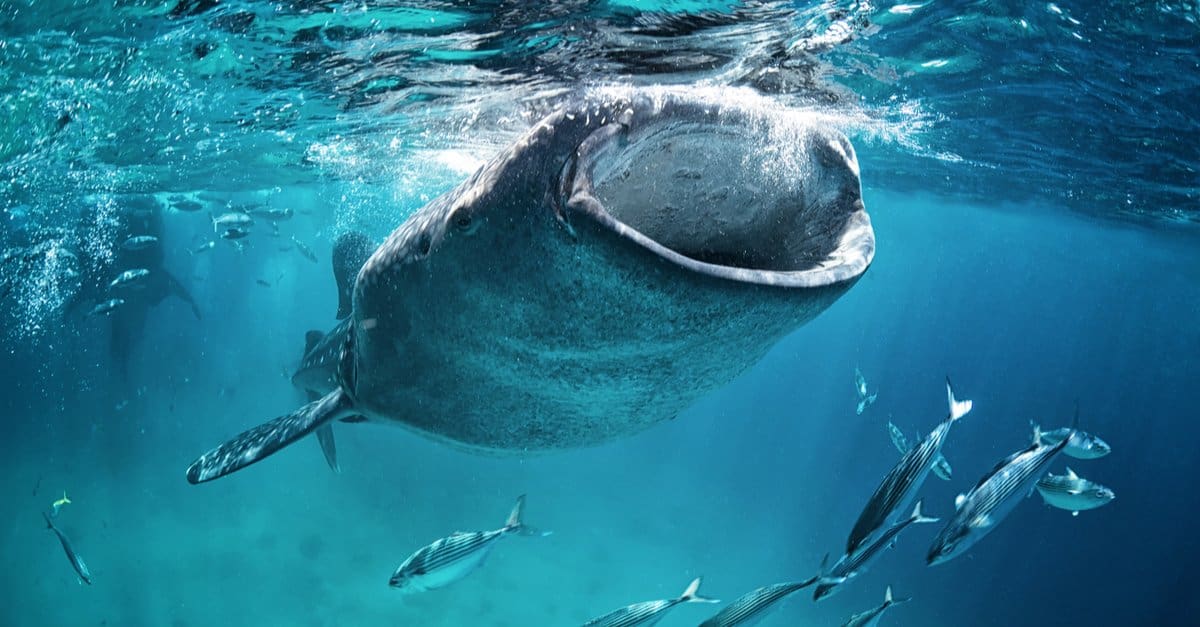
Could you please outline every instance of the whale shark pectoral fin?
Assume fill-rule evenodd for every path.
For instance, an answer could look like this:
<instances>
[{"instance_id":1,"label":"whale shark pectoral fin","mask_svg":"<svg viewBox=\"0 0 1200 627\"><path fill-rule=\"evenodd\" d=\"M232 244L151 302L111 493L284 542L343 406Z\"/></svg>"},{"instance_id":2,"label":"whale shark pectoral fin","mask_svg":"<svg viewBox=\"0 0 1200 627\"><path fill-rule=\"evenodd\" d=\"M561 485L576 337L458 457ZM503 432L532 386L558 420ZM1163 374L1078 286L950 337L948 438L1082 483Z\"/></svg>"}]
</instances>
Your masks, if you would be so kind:
<instances>
[{"instance_id":1,"label":"whale shark pectoral fin","mask_svg":"<svg viewBox=\"0 0 1200 627\"><path fill-rule=\"evenodd\" d=\"M316 435L325 459L331 470L335 473L340 473L340 468L338 464L336 446L334 435L331 423L327 423L316 429Z\"/></svg>"},{"instance_id":2,"label":"whale shark pectoral fin","mask_svg":"<svg viewBox=\"0 0 1200 627\"><path fill-rule=\"evenodd\" d=\"M231 473L263 459L340 417L348 415L352 412L352 404L348 396L339 388L318 400L308 404L295 412L275 419L246 431L200 457L189 466L186 475L189 483L196 484L212 480Z\"/></svg>"}]
</instances>

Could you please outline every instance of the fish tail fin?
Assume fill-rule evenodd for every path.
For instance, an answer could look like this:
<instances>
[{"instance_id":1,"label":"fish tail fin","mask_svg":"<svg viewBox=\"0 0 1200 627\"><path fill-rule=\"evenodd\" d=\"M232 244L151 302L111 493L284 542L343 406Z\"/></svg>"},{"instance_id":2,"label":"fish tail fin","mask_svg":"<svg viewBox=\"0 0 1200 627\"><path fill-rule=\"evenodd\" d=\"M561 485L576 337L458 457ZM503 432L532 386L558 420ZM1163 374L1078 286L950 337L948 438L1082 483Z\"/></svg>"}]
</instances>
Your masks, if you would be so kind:
<instances>
[{"instance_id":1,"label":"fish tail fin","mask_svg":"<svg viewBox=\"0 0 1200 627\"><path fill-rule=\"evenodd\" d=\"M512 533L516 533L523 536L538 536L543 537L552 535L552 531L544 531L526 524L523 517L526 495L521 495L518 498L506 521L504 529L508 532Z\"/></svg>"},{"instance_id":2,"label":"fish tail fin","mask_svg":"<svg viewBox=\"0 0 1200 627\"><path fill-rule=\"evenodd\" d=\"M352 414L353 404L348 394L340 387L318 400L310 403L294 412L250 429L196 459L189 467L186 474L189 483L197 484L221 477L262 460L335 419Z\"/></svg>"},{"instance_id":3,"label":"fish tail fin","mask_svg":"<svg viewBox=\"0 0 1200 627\"><path fill-rule=\"evenodd\" d=\"M1040 443L1042 438L1042 432L1038 423L1030 421L1033 427L1032 438L1032 442L1035 446Z\"/></svg>"},{"instance_id":4,"label":"fish tail fin","mask_svg":"<svg viewBox=\"0 0 1200 627\"><path fill-rule=\"evenodd\" d=\"M957 420L964 416L971 411L973 404L972 400L957 400L949 377L947 375L946 382L950 420Z\"/></svg>"},{"instance_id":5,"label":"fish tail fin","mask_svg":"<svg viewBox=\"0 0 1200 627\"><path fill-rule=\"evenodd\" d=\"M522 519L526 498L525 494L519 496L506 521L505 528L507 530L517 532L521 531L524 526Z\"/></svg>"},{"instance_id":6,"label":"fish tail fin","mask_svg":"<svg viewBox=\"0 0 1200 627\"><path fill-rule=\"evenodd\" d=\"M912 600L911 596L907 598L894 599L890 584L886 589L885 593L884 606L891 606L906 603Z\"/></svg>"},{"instance_id":7,"label":"fish tail fin","mask_svg":"<svg viewBox=\"0 0 1200 627\"><path fill-rule=\"evenodd\" d=\"M939 518L933 517L927 517L922 515L922 500L918 500L914 507L912 514L912 519L914 523L934 523L939 521Z\"/></svg>"},{"instance_id":8,"label":"fish tail fin","mask_svg":"<svg viewBox=\"0 0 1200 627\"><path fill-rule=\"evenodd\" d=\"M679 602L684 603L696 602L705 603L718 603L721 602L717 599L710 598L699 595L698 591L701 581L701 577L697 577L691 582L679 598Z\"/></svg>"}]
</instances>

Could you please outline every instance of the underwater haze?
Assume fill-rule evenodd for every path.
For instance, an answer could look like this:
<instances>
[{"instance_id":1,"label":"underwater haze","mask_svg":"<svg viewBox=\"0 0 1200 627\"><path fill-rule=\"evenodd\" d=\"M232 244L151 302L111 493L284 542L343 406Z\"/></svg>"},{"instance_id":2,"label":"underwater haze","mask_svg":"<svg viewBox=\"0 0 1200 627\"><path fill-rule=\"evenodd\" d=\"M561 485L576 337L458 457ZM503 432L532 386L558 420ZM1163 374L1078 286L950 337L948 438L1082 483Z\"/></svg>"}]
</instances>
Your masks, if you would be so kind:
<instances>
[{"instance_id":1,"label":"underwater haze","mask_svg":"<svg viewBox=\"0 0 1200 627\"><path fill-rule=\"evenodd\" d=\"M756 587L828 575L873 493L906 452L947 419L946 377L971 411L953 424L940 451L953 472L912 486L932 524L914 524L827 600L804 588L759 617L765 625L846 625L896 595L877 625L937 627L1031 625L1196 625L1200 610L1194 477L1200 476L1195 390L1200 374L1200 11L1195 2L782 2L585 0L560 2L0 1L0 375L4 378L0 530L0 625L571 626L640 601L675 599L699 576L699 594L722 603L680 603L639 624L698 625ZM629 349L616 365L622 383L659 380L689 364L729 363L730 373L675 415L614 415L606 423L648 426L556 450L482 450L422 422L439 418L438 398L390 424L359 395L374 319L359 315L378 284L359 274L349 341L338 336L338 243L362 233L372 250L409 218L520 145L534 125L581 100L612 102L638 93L669 94L713 108L795 120L848 137L875 241L869 268L813 320L792 323L764 354L680 349L672 361ZM1032 425L1045 432L1074 426L1112 449L1092 456L1070 446L1045 468L1056 477L1072 472L1116 496L1097 500L1089 487L1069 492L1067 509L1027 484L1005 495L1012 511L967 521L980 540L946 563L926 566L932 543L980 481L1022 450L1045 451ZM332 417L338 472L315 437L273 429L298 440L264 460L194 486L188 465L224 442L327 393L363 407ZM434 590L401 589L388 579L418 550L460 531L500 532L464 572L420 571L417 581L450 580ZM486 336L496 323L458 319L446 302L461 286L432 289L417 277L383 295L433 315L484 360L515 338ZM527 296L560 288L500 262L468 284L519 284L524 291L490 311L495 320L518 319L540 338ZM823 185L788 134L779 150L751 155L756 172L809 190ZM544 386L575 390L594 408L627 408L627 399L604 397L604 376L546 370ZM334 337L319 391L295 382L314 329ZM692 309L716 327L750 335L734 304L697 298ZM771 242L740 239L737 249L696 260L734 266ZM520 434L525 415L497 415L496 433ZM464 397L511 401L500 387L463 390ZM637 302L638 272L614 273ZM689 397L690 389L656 389L654 399ZM526 499L519 526L506 519L521 494ZM683 155L678 166L711 163L709 155ZM681 207L704 220L711 206ZM894 444L889 422L908 439ZM811 260L821 270L841 257ZM493 254L521 257L500 243Z\"/></svg>"}]
</instances>

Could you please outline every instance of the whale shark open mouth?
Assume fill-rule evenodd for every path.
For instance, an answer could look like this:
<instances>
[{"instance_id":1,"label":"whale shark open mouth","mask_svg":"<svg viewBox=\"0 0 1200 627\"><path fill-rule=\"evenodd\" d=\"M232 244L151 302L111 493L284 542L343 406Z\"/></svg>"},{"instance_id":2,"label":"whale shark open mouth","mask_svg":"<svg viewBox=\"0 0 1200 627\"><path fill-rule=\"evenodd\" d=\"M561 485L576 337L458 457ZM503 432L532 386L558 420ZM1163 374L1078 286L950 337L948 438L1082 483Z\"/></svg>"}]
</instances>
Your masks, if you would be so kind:
<instances>
[{"instance_id":1,"label":"whale shark open mouth","mask_svg":"<svg viewBox=\"0 0 1200 627\"><path fill-rule=\"evenodd\" d=\"M586 213L610 229L670 261L697 272L745 282L794 287L816 287L853 279L863 273L874 256L874 234L862 202L856 157L852 146L841 134L791 115L734 109L713 110L693 103L670 101L661 107L628 112L621 122L605 126L582 143L576 160L562 182L571 208Z\"/></svg>"}]
</instances>

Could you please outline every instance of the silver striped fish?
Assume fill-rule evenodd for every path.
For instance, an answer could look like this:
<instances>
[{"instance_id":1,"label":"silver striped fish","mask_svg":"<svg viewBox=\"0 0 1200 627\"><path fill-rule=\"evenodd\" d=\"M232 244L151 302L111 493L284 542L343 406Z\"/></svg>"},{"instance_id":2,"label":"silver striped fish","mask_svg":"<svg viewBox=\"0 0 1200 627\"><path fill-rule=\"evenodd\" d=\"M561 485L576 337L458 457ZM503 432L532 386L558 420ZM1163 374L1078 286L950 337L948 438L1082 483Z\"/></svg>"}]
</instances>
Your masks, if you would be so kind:
<instances>
[{"instance_id":1,"label":"silver striped fish","mask_svg":"<svg viewBox=\"0 0 1200 627\"><path fill-rule=\"evenodd\" d=\"M956 513L947 525L939 532L927 555L927 565L933 565L945 562L961 554L996 527L1015 507L1020 500L1031 493L1037 481L1045 475L1048 467L1064 450L1071 438L1068 436L1054 445L1047 445L1042 442L1040 430L1035 427L1032 446L1011 455L986 474L971 491L956 498Z\"/></svg>"},{"instance_id":2,"label":"silver striped fish","mask_svg":"<svg viewBox=\"0 0 1200 627\"><path fill-rule=\"evenodd\" d=\"M1069 466L1065 475L1048 474L1036 482L1036 488L1046 504L1072 512L1072 516L1077 516L1080 511L1098 508L1115 499L1115 493L1111 489L1092 481L1079 477ZM1069 443L1062 453L1069 455L1070 447Z\"/></svg>"},{"instance_id":3,"label":"silver striped fish","mask_svg":"<svg viewBox=\"0 0 1200 627\"><path fill-rule=\"evenodd\" d=\"M49 515L43 512L43 516L47 525L47 529L53 531L57 537L65 553L76 572L81 582L90 585L92 584L92 579L90 571L81 556L76 552L67 536L54 525Z\"/></svg>"},{"instance_id":4,"label":"silver striped fish","mask_svg":"<svg viewBox=\"0 0 1200 627\"><path fill-rule=\"evenodd\" d=\"M719 600L699 596L698 589L702 578L696 577L679 598L650 601L637 603L620 608L585 623L583 627L632 627L636 625L649 627L661 621L667 611L681 604L694 602L709 603L719 603Z\"/></svg>"},{"instance_id":5,"label":"silver striped fish","mask_svg":"<svg viewBox=\"0 0 1200 627\"><path fill-rule=\"evenodd\" d=\"M549 535L533 530L521 521L526 496L522 495L518 499L504 526L496 530L471 532L459 532L436 541L416 551L399 566L389 580L389 585L404 592L418 592L441 588L464 578L481 565L499 539L511 534L530 535Z\"/></svg>"},{"instance_id":6,"label":"silver striped fish","mask_svg":"<svg viewBox=\"0 0 1200 627\"><path fill-rule=\"evenodd\" d=\"M846 553L851 554L873 533L882 528L897 512L907 508L928 475L954 422L966 415L972 409L972 400L957 401L951 384L948 378L946 384L949 413L946 419L929 433L920 443L904 454L875 491L857 520L848 539Z\"/></svg>"},{"instance_id":7,"label":"silver striped fish","mask_svg":"<svg viewBox=\"0 0 1200 627\"><path fill-rule=\"evenodd\" d=\"M832 594L842 584L864 572L868 564L881 554L884 550L893 546L899 533L912 524L935 523L940 519L923 516L921 510L923 501L918 501L909 517L893 525L883 533L875 537L871 542L863 544L855 551L845 555L831 568L826 571L823 564L817 587L814 591L814 601L818 601Z\"/></svg>"},{"instance_id":8,"label":"silver striped fish","mask_svg":"<svg viewBox=\"0 0 1200 627\"><path fill-rule=\"evenodd\" d=\"M903 433L895 424L889 421L887 427L892 442L897 449L902 454L908 452L911 448L906 436ZM933 474L940 479L947 481L951 480L952 476L952 469L950 465L943 455L940 453L934 458L932 469ZM918 431L916 440L920 442L923 438Z\"/></svg>"},{"instance_id":9,"label":"silver striped fish","mask_svg":"<svg viewBox=\"0 0 1200 627\"><path fill-rule=\"evenodd\" d=\"M882 605L867 611L853 615L842 627L873 627L878 625L880 619L885 612L893 606L911 601L911 597L897 600L893 598L892 592L890 586L886 588L885 599Z\"/></svg>"},{"instance_id":10,"label":"silver striped fish","mask_svg":"<svg viewBox=\"0 0 1200 627\"><path fill-rule=\"evenodd\" d=\"M733 627L739 625L745 627L756 624L770 612L778 603L794 593L815 583L819 578L814 577L802 582L784 582L761 587L741 596L713 617L702 623L699 627Z\"/></svg>"}]
</instances>

